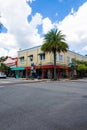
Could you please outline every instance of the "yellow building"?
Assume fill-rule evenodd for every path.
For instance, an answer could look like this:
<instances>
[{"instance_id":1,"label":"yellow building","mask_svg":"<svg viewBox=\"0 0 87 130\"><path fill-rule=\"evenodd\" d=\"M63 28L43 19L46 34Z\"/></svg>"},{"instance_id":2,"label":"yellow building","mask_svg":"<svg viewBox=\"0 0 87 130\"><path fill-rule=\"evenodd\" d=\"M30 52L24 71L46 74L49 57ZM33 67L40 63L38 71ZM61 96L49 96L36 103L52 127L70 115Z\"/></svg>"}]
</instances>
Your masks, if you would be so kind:
<instances>
[{"instance_id":1,"label":"yellow building","mask_svg":"<svg viewBox=\"0 0 87 130\"><path fill-rule=\"evenodd\" d=\"M28 77L32 74L30 73L34 73L36 77L38 76L42 78L53 78L53 71L54 65L53 54L51 53L45 53L41 51L41 46L37 46L35 47L23 50L19 50L18 53L18 68L15 69L18 70L19 70L20 74L19 72L19 77L26 76L24 77ZM57 77L70 77L70 68L69 63L72 63L74 59L77 60L83 61L87 61L87 57L85 56L83 56L77 53L71 52L73 51L68 50L67 53L59 53L61 54L57 53L56 56L56 60L57 66L56 64Z\"/></svg>"}]
</instances>

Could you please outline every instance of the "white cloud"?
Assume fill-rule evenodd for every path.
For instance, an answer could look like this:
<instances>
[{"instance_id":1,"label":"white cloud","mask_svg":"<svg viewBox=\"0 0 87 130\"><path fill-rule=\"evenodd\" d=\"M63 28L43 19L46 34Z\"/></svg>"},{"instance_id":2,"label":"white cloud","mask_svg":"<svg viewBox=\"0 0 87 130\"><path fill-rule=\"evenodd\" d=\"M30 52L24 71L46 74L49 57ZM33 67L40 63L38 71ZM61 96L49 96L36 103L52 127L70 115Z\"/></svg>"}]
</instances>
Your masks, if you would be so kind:
<instances>
[{"instance_id":1,"label":"white cloud","mask_svg":"<svg viewBox=\"0 0 87 130\"><path fill-rule=\"evenodd\" d=\"M29 23L28 24L27 18L30 14L31 16L32 10L31 8L26 2L26 0L7 0L9 1L4 0L0 0L0 8L1 14L2 16L0 20L1 20L1 21L8 30L8 33L3 34L2 32L0 35L0 47L1 47L6 51L8 55L10 54L15 56L14 50L17 54L18 49L20 48L25 49L23 48L28 48L35 45L36 42L36 45L40 44L42 42L42 38L40 38L40 35L38 33L37 26L41 24L42 16L38 13L35 14L32 18L31 22ZM35 0L28 0L27 2L32 2ZM6 53L1 53L4 54Z\"/></svg>"},{"instance_id":2,"label":"white cloud","mask_svg":"<svg viewBox=\"0 0 87 130\"><path fill-rule=\"evenodd\" d=\"M0 56L7 56L8 52L8 51L3 48L0 47Z\"/></svg>"},{"instance_id":3,"label":"white cloud","mask_svg":"<svg viewBox=\"0 0 87 130\"><path fill-rule=\"evenodd\" d=\"M17 43L17 41L16 41L14 36L10 34L6 34L6 35L2 33L0 35L0 48L1 46L0 51L0 56L13 56L13 57L17 56L17 52L19 48L19 45Z\"/></svg>"},{"instance_id":4,"label":"white cloud","mask_svg":"<svg viewBox=\"0 0 87 130\"><path fill-rule=\"evenodd\" d=\"M18 49L17 47L18 47L22 46L21 42L23 37L22 38L23 34L25 37L24 33L25 29L26 31L28 26L27 20L27 16L30 14L31 14L32 9L28 6L25 0L19 0L17 1L11 0L5 1L7 0L0 0L0 9L2 17L1 21L8 30L8 33L4 34L1 33L0 36L0 46L2 46L4 50L8 49L8 54L9 52L9 51L13 49L13 48ZM4 49L5 47L6 49ZM26 32L25 33L26 35Z\"/></svg>"},{"instance_id":5,"label":"white cloud","mask_svg":"<svg viewBox=\"0 0 87 130\"><path fill-rule=\"evenodd\" d=\"M81 6L79 8L77 12L75 12L73 8L70 13L70 14L63 19L63 21L59 22L58 25L57 25L60 30L62 30L62 32L66 35L66 39L70 47L70 49L75 50L73 51L77 51L84 54L86 52L83 52L82 48L86 48L84 47L87 46L87 2L85 3Z\"/></svg>"},{"instance_id":6,"label":"white cloud","mask_svg":"<svg viewBox=\"0 0 87 130\"><path fill-rule=\"evenodd\" d=\"M87 46L86 46L82 48L83 51L87 51Z\"/></svg>"},{"instance_id":7,"label":"white cloud","mask_svg":"<svg viewBox=\"0 0 87 130\"><path fill-rule=\"evenodd\" d=\"M54 26L49 18L47 17L48 18L44 18L43 21L43 27L42 25L43 29L43 33L45 33L45 34L53 28L54 28Z\"/></svg>"},{"instance_id":8,"label":"white cloud","mask_svg":"<svg viewBox=\"0 0 87 130\"><path fill-rule=\"evenodd\" d=\"M30 26L32 26L34 28L38 27L37 26L42 24L42 18L41 14L37 13L32 17L32 21L30 22Z\"/></svg>"},{"instance_id":9,"label":"white cloud","mask_svg":"<svg viewBox=\"0 0 87 130\"><path fill-rule=\"evenodd\" d=\"M32 2L36 0L25 0L28 2L32 3Z\"/></svg>"}]
</instances>

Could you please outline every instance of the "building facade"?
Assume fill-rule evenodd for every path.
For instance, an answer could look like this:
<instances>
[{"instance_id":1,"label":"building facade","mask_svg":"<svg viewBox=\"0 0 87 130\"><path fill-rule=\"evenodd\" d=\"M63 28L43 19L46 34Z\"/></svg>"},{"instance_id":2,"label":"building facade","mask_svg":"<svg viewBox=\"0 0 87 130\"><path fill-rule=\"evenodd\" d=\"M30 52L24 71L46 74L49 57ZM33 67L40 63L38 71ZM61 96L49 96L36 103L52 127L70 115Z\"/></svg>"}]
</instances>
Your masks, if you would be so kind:
<instances>
[{"instance_id":1,"label":"building facade","mask_svg":"<svg viewBox=\"0 0 87 130\"><path fill-rule=\"evenodd\" d=\"M15 71L11 71L12 68L17 67L18 62L18 58L16 57L17 58L13 58L9 56L8 56L6 60L2 62L8 67L7 76L12 77L16 76L15 75Z\"/></svg>"},{"instance_id":2,"label":"building facade","mask_svg":"<svg viewBox=\"0 0 87 130\"><path fill-rule=\"evenodd\" d=\"M16 67L17 67L17 62L18 58L16 57L17 58L13 58L9 56L8 57L5 61L2 62L5 64L9 67L11 68Z\"/></svg>"},{"instance_id":3,"label":"building facade","mask_svg":"<svg viewBox=\"0 0 87 130\"><path fill-rule=\"evenodd\" d=\"M34 77L44 78L48 78L52 79L53 77L54 62L53 55L52 53L45 53L42 51L41 50L41 46L37 46L35 47L23 50L18 51L18 67L12 69L15 70L19 78L20 77L28 77L28 78L33 74ZM62 78L66 77L68 78L70 77L71 67L69 64L73 62L74 60L87 61L87 57L85 56L83 56L77 53L75 53L69 50L65 53L56 53L56 66L57 78Z\"/></svg>"}]
</instances>

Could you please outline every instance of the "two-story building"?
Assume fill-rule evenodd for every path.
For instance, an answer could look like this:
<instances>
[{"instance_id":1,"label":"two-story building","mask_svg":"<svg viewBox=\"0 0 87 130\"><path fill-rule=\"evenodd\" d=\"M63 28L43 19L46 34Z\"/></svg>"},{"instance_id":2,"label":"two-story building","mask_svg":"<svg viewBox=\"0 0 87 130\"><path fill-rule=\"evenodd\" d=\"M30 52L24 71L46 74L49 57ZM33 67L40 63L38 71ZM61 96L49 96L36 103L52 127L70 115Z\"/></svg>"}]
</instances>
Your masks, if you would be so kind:
<instances>
[{"instance_id":1,"label":"two-story building","mask_svg":"<svg viewBox=\"0 0 87 130\"><path fill-rule=\"evenodd\" d=\"M19 76L17 77L30 77L31 73L33 73L35 77L40 76L38 77L45 78L53 78L53 74L54 64L53 54L51 53L45 53L42 51L41 50L41 46L35 46L37 47L28 48L30 49L19 50L18 53L18 67L11 69L14 70L15 70L17 75ZM73 62L73 59L83 61L87 61L87 56L83 56L77 53L73 52L69 50L65 53L59 53L61 54L57 53L56 56L56 65L57 77L70 77L70 72L71 68L68 64Z\"/></svg>"}]
</instances>

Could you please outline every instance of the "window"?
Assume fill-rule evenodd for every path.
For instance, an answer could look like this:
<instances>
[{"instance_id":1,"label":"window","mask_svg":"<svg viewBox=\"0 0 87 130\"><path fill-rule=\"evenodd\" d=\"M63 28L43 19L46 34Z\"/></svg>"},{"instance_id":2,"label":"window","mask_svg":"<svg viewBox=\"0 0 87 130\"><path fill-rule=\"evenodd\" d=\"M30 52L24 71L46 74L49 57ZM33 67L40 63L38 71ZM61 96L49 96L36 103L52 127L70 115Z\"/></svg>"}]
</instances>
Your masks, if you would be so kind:
<instances>
[{"instance_id":1,"label":"window","mask_svg":"<svg viewBox=\"0 0 87 130\"><path fill-rule=\"evenodd\" d=\"M29 58L30 62L34 61L33 60L33 55L30 55Z\"/></svg>"},{"instance_id":2,"label":"window","mask_svg":"<svg viewBox=\"0 0 87 130\"><path fill-rule=\"evenodd\" d=\"M24 57L20 57L20 63L23 64L24 62Z\"/></svg>"},{"instance_id":3,"label":"window","mask_svg":"<svg viewBox=\"0 0 87 130\"><path fill-rule=\"evenodd\" d=\"M40 56L40 60L45 60L45 55L46 54L42 53L38 55Z\"/></svg>"},{"instance_id":4,"label":"window","mask_svg":"<svg viewBox=\"0 0 87 130\"><path fill-rule=\"evenodd\" d=\"M56 54L56 61L59 61L59 56L60 55Z\"/></svg>"},{"instance_id":5,"label":"window","mask_svg":"<svg viewBox=\"0 0 87 130\"><path fill-rule=\"evenodd\" d=\"M60 53L59 57L59 61L63 61L63 57Z\"/></svg>"},{"instance_id":6,"label":"window","mask_svg":"<svg viewBox=\"0 0 87 130\"><path fill-rule=\"evenodd\" d=\"M67 62L69 65L70 61L70 57L67 56Z\"/></svg>"}]
</instances>

